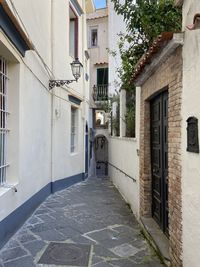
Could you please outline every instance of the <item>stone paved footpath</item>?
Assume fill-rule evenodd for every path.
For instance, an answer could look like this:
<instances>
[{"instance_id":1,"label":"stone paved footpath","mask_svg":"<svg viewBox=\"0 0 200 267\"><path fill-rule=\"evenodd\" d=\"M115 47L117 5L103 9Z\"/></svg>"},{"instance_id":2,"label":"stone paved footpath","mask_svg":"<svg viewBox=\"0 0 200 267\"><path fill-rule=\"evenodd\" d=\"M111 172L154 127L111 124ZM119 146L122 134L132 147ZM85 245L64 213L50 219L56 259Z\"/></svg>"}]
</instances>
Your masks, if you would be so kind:
<instances>
[{"instance_id":1,"label":"stone paved footpath","mask_svg":"<svg viewBox=\"0 0 200 267\"><path fill-rule=\"evenodd\" d=\"M22 227L2 249L0 252L0 267L14 267L55 266L62 265L44 264L39 264L38 262L50 242L73 244L84 244L91 248L89 257L88 266L103 267L109 267L113 266L124 267L161 267L162 265L157 257L144 239L140 232L139 226L135 218L126 204L109 180L97 178L91 178L86 181L82 182L48 197L38 208ZM80 261L79 264L74 266L82 266Z\"/></svg>"}]
</instances>

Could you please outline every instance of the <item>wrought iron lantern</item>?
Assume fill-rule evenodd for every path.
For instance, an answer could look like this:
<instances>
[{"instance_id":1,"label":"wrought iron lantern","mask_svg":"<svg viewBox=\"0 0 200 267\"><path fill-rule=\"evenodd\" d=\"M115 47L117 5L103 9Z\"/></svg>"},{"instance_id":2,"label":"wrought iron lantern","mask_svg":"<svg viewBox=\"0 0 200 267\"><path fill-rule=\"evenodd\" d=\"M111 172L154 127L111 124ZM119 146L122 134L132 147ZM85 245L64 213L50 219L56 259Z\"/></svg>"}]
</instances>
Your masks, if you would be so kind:
<instances>
[{"instance_id":1,"label":"wrought iron lantern","mask_svg":"<svg viewBox=\"0 0 200 267\"><path fill-rule=\"evenodd\" d=\"M55 87L59 87L64 85L69 84L76 81L77 82L81 75L81 70L83 66L81 62L80 62L78 58L77 58L70 64L71 66L72 73L74 77L74 80L50 80L49 83L49 90L53 89Z\"/></svg>"},{"instance_id":2,"label":"wrought iron lantern","mask_svg":"<svg viewBox=\"0 0 200 267\"><path fill-rule=\"evenodd\" d=\"M78 58L76 58L71 64L72 73L76 81L80 78L81 74L81 70L83 66L80 62Z\"/></svg>"}]
</instances>

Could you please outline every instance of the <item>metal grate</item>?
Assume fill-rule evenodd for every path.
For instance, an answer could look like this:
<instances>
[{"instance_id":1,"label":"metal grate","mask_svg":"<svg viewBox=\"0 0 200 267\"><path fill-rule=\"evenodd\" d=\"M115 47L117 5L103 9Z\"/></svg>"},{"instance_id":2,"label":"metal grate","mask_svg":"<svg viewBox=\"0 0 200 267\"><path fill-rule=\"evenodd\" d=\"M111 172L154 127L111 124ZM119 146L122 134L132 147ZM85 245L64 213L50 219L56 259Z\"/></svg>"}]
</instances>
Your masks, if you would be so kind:
<instances>
[{"instance_id":1,"label":"metal grate","mask_svg":"<svg viewBox=\"0 0 200 267\"><path fill-rule=\"evenodd\" d=\"M7 107L8 103L7 86L8 81L7 70L7 65L5 59L4 59L0 57L0 185L4 185L6 182L6 172L8 164L6 159L7 145L8 130L7 125L8 111Z\"/></svg>"}]
</instances>

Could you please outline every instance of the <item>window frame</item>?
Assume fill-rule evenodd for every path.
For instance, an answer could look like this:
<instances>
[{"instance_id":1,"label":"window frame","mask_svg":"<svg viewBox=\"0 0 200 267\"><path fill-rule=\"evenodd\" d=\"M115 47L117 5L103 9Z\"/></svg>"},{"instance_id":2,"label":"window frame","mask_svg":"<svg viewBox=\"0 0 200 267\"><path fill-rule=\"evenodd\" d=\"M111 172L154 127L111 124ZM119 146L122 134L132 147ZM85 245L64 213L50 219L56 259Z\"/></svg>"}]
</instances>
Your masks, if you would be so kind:
<instances>
[{"instance_id":1,"label":"window frame","mask_svg":"<svg viewBox=\"0 0 200 267\"><path fill-rule=\"evenodd\" d=\"M7 144L8 135L9 131L8 126L8 118L9 114L8 109L8 83L9 79L8 74L8 65L7 60L0 56L0 84L1 82L0 89L0 186L6 185L7 181L7 168L9 165L7 162L8 145Z\"/></svg>"},{"instance_id":2,"label":"window frame","mask_svg":"<svg viewBox=\"0 0 200 267\"><path fill-rule=\"evenodd\" d=\"M78 108L74 106L71 106L71 119L70 136L70 153L73 154L77 152L78 144Z\"/></svg>"},{"instance_id":3,"label":"window frame","mask_svg":"<svg viewBox=\"0 0 200 267\"><path fill-rule=\"evenodd\" d=\"M90 41L90 47L93 48L98 47L98 26L94 26L96 27L90 27L90 38L89 43ZM92 42L92 32L95 31L97 32L96 45L93 45Z\"/></svg>"},{"instance_id":4,"label":"window frame","mask_svg":"<svg viewBox=\"0 0 200 267\"><path fill-rule=\"evenodd\" d=\"M69 55L75 59L76 58L78 58L79 54L79 17L76 13L72 6L70 4L69 9ZM70 47L70 22L73 21L74 23L74 55L71 54ZM74 18L71 18L70 15L70 9L73 14L74 16Z\"/></svg>"}]
</instances>

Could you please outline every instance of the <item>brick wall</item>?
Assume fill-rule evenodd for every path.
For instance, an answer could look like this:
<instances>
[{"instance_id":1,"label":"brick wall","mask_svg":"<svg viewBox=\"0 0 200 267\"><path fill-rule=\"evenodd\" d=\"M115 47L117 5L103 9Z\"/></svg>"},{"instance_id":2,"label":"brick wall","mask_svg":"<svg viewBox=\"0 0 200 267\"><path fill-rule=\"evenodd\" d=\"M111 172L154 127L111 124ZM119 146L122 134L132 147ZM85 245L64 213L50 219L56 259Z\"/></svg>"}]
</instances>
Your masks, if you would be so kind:
<instances>
[{"instance_id":1,"label":"brick wall","mask_svg":"<svg viewBox=\"0 0 200 267\"><path fill-rule=\"evenodd\" d=\"M169 190L169 234L170 254L172 265L174 267L178 267L182 266L182 206L181 183L181 108L182 86L182 52L181 48L177 48L176 50L143 85L141 89L141 99L140 138L140 215L148 217L151 216L151 167L150 138L150 100L153 96L162 91L162 88L168 86L168 93L169 97L168 104L168 158L169 162L168 166Z\"/></svg>"}]
</instances>

